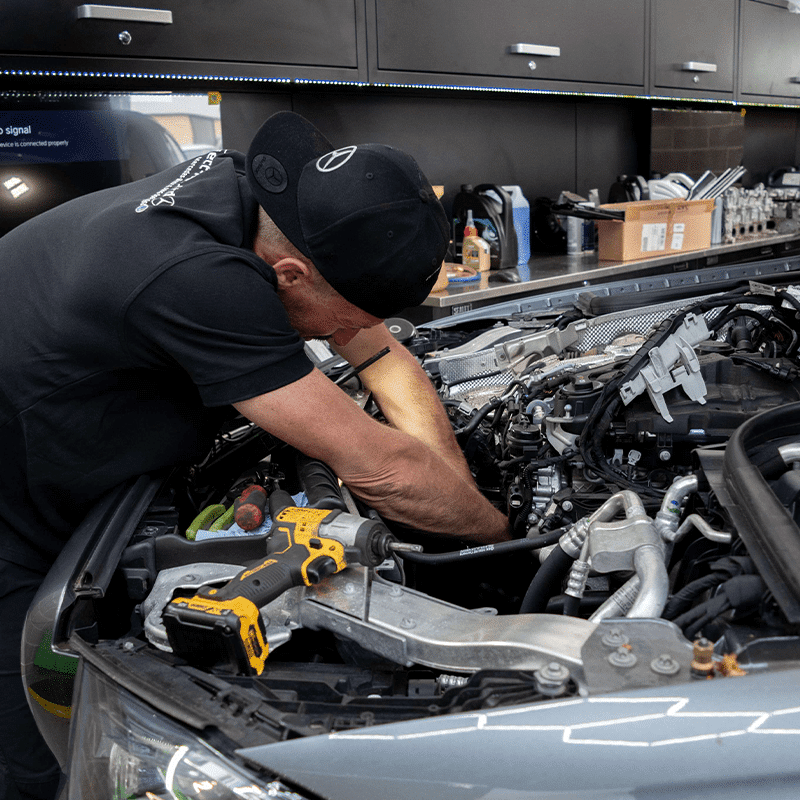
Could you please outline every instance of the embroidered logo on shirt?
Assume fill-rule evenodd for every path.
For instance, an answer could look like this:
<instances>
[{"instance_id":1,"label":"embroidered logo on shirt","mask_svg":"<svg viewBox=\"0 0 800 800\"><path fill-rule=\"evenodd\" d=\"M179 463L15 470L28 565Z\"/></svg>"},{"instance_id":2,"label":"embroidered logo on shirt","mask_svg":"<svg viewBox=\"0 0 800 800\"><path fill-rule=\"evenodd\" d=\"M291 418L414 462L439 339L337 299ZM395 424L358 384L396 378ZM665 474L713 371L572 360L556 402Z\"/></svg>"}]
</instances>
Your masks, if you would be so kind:
<instances>
[{"instance_id":1,"label":"embroidered logo on shirt","mask_svg":"<svg viewBox=\"0 0 800 800\"><path fill-rule=\"evenodd\" d=\"M152 207L163 205L174 205L176 194L183 185L210 169L219 153L209 152L203 156L199 156L191 162L179 177L148 198L141 200L135 211L141 213Z\"/></svg>"}]
</instances>

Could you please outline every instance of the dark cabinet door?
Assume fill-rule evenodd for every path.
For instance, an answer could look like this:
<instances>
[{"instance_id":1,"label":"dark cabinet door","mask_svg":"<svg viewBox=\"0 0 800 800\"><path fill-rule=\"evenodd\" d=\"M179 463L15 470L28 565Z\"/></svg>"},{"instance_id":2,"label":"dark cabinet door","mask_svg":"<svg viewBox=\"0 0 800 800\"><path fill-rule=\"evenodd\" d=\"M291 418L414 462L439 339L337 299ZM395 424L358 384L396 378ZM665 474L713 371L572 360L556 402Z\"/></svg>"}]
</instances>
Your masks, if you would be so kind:
<instances>
[{"instance_id":1,"label":"dark cabinet door","mask_svg":"<svg viewBox=\"0 0 800 800\"><path fill-rule=\"evenodd\" d=\"M644 83L645 0L498 0L488 3L477 0L459 0L458 4L433 0L376 0L377 72L434 73L454 75L640 86Z\"/></svg>"},{"instance_id":2,"label":"dark cabinet door","mask_svg":"<svg viewBox=\"0 0 800 800\"><path fill-rule=\"evenodd\" d=\"M764 95L773 97L800 98L800 14L793 14L788 11L786 2L757 2L753 0L742 0L741 33L740 83L742 95Z\"/></svg>"},{"instance_id":3,"label":"dark cabinet door","mask_svg":"<svg viewBox=\"0 0 800 800\"><path fill-rule=\"evenodd\" d=\"M355 0L178 0L149 0L139 6L129 0L123 5L83 3L78 0L7 0L0 5L0 51L4 53L48 54L126 58L291 64L342 67L357 67Z\"/></svg>"},{"instance_id":4,"label":"dark cabinet door","mask_svg":"<svg viewBox=\"0 0 800 800\"><path fill-rule=\"evenodd\" d=\"M653 56L653 78L655 87L672 88L705 92L732 94L734 89L734 59L737 0L653 0L654 29Z\"/></svg>"}]
</instances>

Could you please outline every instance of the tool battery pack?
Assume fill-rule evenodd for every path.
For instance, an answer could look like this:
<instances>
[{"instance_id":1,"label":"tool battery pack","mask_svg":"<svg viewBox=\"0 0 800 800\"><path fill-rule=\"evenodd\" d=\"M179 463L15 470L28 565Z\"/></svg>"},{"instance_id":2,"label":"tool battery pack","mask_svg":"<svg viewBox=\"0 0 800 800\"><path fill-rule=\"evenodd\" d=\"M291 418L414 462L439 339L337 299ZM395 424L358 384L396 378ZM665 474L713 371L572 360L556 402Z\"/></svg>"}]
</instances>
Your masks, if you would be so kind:
<instances>
[{"instance_id":1,"label":"tool battery pack","mask_svg":"<svg viewBox=\"0 0 800 800\"><path fill-rule=\"evenodd\" d=\"M162 616L170 645L175 655L197 665L220 668L239 674L248 675L261 674L268 652L265 627L256 606L251 602L241 597L225 601L216 601L200 597L187 598L176 598L167 605Z\"/></svg>"}]
</instances>

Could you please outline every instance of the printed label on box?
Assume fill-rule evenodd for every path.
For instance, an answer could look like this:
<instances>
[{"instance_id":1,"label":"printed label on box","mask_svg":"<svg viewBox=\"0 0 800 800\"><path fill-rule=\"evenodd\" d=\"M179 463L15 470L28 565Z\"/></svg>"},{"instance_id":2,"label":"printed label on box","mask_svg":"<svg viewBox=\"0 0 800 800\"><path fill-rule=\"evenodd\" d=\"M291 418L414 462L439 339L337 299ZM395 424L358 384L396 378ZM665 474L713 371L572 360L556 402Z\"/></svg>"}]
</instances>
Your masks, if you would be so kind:
<instances>
[{"instance_id":1,"label":"printed label on box","mask_svg":"<svg viewBox=\"0 0 800 800\"><path fill-rule=\"evenodd\" d=\"M675 223L673 226L673 233L671 243L671 250L678 250L682 249L685 229L685 223Z\"/></svg>"},{"instance_id":2,"label":"printed label on box","mask_svg":"<svg viewBox=\"0 0 800 800\"><path fill-rule=\"evenodd\" d=\"M666 248L667 223L645 223L642 227L641 252L647 252L660 251Z\"/></svg>"}]
</instances>

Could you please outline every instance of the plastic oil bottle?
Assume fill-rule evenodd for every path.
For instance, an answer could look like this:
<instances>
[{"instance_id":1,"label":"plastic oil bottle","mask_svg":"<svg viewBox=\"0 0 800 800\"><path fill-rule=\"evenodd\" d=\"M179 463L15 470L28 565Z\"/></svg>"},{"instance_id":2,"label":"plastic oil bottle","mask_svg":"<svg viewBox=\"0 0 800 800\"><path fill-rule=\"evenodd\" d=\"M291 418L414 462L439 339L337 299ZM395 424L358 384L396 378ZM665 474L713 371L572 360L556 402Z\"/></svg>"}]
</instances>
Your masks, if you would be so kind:
<instances>
[{"instance_id":1,"label":"plastic oil bottle","mask_svg":"<svg viewBox=\"0 0 800 800\"><path fill-rule=\"evenodd\" d=\"M462 264L469 266L479 272L488 271L491 265L490 247L487 241L479 236L474 222L472 210L468 210L464 231L464 237L462 243Z\"/></svg>"}]
</instances>

